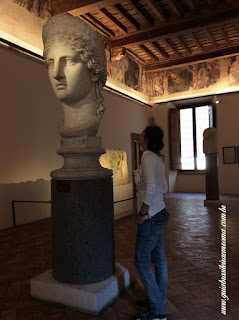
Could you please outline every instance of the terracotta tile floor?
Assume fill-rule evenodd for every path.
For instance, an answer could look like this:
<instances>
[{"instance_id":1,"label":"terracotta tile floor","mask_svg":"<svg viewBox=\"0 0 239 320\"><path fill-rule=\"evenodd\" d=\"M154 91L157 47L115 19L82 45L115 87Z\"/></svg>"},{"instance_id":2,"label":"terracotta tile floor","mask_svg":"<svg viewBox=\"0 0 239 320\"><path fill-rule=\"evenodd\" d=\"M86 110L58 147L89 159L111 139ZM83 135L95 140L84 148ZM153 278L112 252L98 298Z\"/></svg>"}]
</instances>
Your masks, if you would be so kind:
<instances>
[{"instance_id":1,"label":"terracotta tile floor","mask_svg":"<svg viewBox=\"0 0 239 320\"><path fill-rule=\"evenodd\" d=\"M238 253L239 235L239 196L227 196L221 197L221 202L227 206L227 292L230 299L227 304L227 316L221 316L220 311L220 291L219 287L220 271L218 267L220 256L220 211L216 208L205 208L203 204L204 194L168 194L166 200L168 210L170 214L170 221L166 230L165 241L169 270L169 282L167 296L167 304L168 320L211 320L218 319L239 320L239 257ZM135 284L100 315L95 316L42 302L32 299L29 294L29 279L51 268L51 245L50 234L51 226L50 219L5 230L0 231L0 312L2 320L51 320L55 319L84 320L130 320L137 311L134 304L136 299L144 297L145 293L135 271L133 262L136 228L133 215L115 222L115 237L116 261L127 267L136 279Z\"/></svg>"}]
</instances>

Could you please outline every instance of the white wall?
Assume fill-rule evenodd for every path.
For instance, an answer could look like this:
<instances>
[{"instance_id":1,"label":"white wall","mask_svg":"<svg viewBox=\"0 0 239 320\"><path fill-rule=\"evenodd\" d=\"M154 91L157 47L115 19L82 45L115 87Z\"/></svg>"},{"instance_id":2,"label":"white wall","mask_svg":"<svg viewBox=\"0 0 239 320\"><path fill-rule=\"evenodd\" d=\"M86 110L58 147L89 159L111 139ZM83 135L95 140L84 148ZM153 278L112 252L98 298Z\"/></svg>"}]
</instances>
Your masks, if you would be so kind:
<instances>
[{"instance_id":1,"label":"white wall","mask_svg":"<svg viewBox=\"0 0 239 320\"><path fill-rule=\"evenodd\" d=\"M0 164L1 168L0 179L0 228L6 228L12 226L12 221L11 200L35 200L46 201L50 200L50 171L61 166L62 162L60 157L56 155L56 151L58 144L57 125L60 120L60 105L53 94L48 81L46 69L43 63L10 49L0 46L0 68L1 72L0 83L1 92L0 105L0 110L1 114L0 121L0 137L1 153ZM40 216L44 217L49 216L50 210L50 204L16 204L16 217L17 223L34 220ZM40 214L43 209L45 211Z\"/></svg>"},{"instance_id":2,"label":"white wall","mask_svg":"<svg viewBox=\"0 0 239 320\"><path fill-rule=\"evenodd\" d=\"M57 133L57 127L60 122L61 115L59 102L55 97L51 89L46 69L43 63L5 47L0 46L0 68L1 72L0 83L1 96L0 101L0 139L1 151L0 164L1 168L0 177L0 229L11 227L13 223L12 219L11 200L33 200L50 201L50 172L62 166L62 158L56 154L56 150L59 146L59 137ZM148 121L148 107L108 91L104 91L106 111L100 126L98 135L102 136L102 143L105 148L123 149L127 152L129 175L132 171L132 161L130 132L141 133ZM21 223L47 217L50 215L50 204L22 204L16 203L16 217L17 223Z\"/></svg>"},{"instance_id":3,"label":"white wall","mask_svg":"<svg viewBox=\"0 0 239 320\"><path fill-rule=\"evenodd\" d=\"M0 0L0 36L5 39L32 51L36 53L41 54L43 48L42 39L42 29L45 21L41 19L34 14L17 4L12 0Z\"/></svg>"},{"instance_id":4,"label":"white wall","mask_svg":"<svg viewBox=\"0 0 239 320\"><path fill-rule=\"evenodd\" d=\"M106 110L98 131L98 135L102 137L102 144L104 148L115 149L122 149L126 151L127 155L127 162L129 174L129 181L132 182L132 166L131 133L141 133L148 123L149 117L149 111L150 107L148 107L139 103L109 91L105 90L104 93L104 103L106 107Z\"/></svg>"},{"instance_id":5,"label":"white wall","mask_svg":"<svg viewBox=\"0 0 239 320\"><path fill-rule=\"evenodd\" d=\"M218 138L219 154L218 152L219 160L219 190L221 194L239 194L239 163L231 164L223 164L223 147L232 146L239 146L239 107L238 103L239 99L239 93L238 92L234 93L230 93L216 96L220 102L217 106L217 119L219 139Z\"/></svg>"},{"instance_id":6,"label":"white wall","mask_svg":"<svg viewBox=\"0 0 239 320\"><path fill-rule=\"evenodd\" d=\"M203 174L196 175L190 174L177 174L175 186L175 192L190 193L206 193L206 176Z\"/></svg>"}]
</instances>

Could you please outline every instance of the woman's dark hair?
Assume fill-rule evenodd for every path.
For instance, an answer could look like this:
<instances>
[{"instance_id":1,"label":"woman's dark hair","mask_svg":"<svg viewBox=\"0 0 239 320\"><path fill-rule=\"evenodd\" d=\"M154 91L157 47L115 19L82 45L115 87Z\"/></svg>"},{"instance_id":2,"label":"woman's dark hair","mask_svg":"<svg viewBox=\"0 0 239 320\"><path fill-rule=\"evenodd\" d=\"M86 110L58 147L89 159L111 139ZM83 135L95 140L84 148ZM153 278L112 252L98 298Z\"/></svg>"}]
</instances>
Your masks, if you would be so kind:
<instances>
[{"instance_id":1,"label":"woman's dark hair","mask_svg":"<svg viewBox=\"0 0 239 320\"><path fill-rule=\"evenodd\" d=\"M164 134L162 129L158 126L147 126L145 130L145 139L148 139L148 145L147 143L148 150L149 150L157 154L159 154L160 150L162 150L164 146L163 140Z\"/></svg>"}]
</instances>

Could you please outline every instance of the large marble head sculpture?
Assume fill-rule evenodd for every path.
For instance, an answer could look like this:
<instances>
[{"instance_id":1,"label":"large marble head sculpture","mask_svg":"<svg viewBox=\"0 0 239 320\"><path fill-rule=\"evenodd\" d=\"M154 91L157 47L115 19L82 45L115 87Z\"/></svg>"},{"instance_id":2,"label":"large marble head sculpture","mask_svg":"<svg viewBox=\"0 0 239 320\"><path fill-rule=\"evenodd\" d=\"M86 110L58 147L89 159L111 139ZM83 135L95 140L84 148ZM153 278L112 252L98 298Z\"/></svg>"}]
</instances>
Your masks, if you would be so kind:
<instances>
[{"instance_id":1,"label":"large marble head sculpture","mask_svg":"<svg viewBox=\"0 0 239 320\"><path fill-rule=\"evenodd\" d=\"M44 58L46 63L51 84L58 99L62 102L63 122L59 128L59 132L62 137L87 136L92 136L96 135L100 120L104 113L103 99L101 91L106 81L107 75L106 60L104 47L99 37L88 25L78 18L74 17L69 14L63 14L55 16L47 21L43 29Z\"/></svg>"}]
</instances>

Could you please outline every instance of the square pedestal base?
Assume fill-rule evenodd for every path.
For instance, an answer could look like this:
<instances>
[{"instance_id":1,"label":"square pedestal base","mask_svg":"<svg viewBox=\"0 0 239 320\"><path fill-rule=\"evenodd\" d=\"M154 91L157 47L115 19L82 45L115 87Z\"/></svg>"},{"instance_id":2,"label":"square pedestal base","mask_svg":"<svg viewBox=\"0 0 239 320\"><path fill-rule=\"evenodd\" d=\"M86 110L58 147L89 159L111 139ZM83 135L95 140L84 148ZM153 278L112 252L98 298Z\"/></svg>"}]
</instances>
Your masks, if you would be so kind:
<instances>
[{"instance_id":1,"label":"square pedestal base","mask_svg":"<svg viewBox=\"0 0 239 320\"><path fill-rule=\"evenodd\" d=\"M130 278L129 271L118 263L116 263L116 270L115 275L103 281L86 285L72 285L59 282L53 279L51 270L50 270L30 280L31 296L37 299L45 301L63 305L67 307L89 313L95 314L99 313L116 298L117 298L120 292L126 289L130 286Z\"/></svg>"},{"instance_id":2,"label":"square pedestal base","mask_svg":"<svg viewBox=\"0 0 239 320\"><path fill-rule=\"evenodd\" d=\"M204 206L219 207L221 202L220 200L204 200Z\"/></svg>"}]
</instances>

